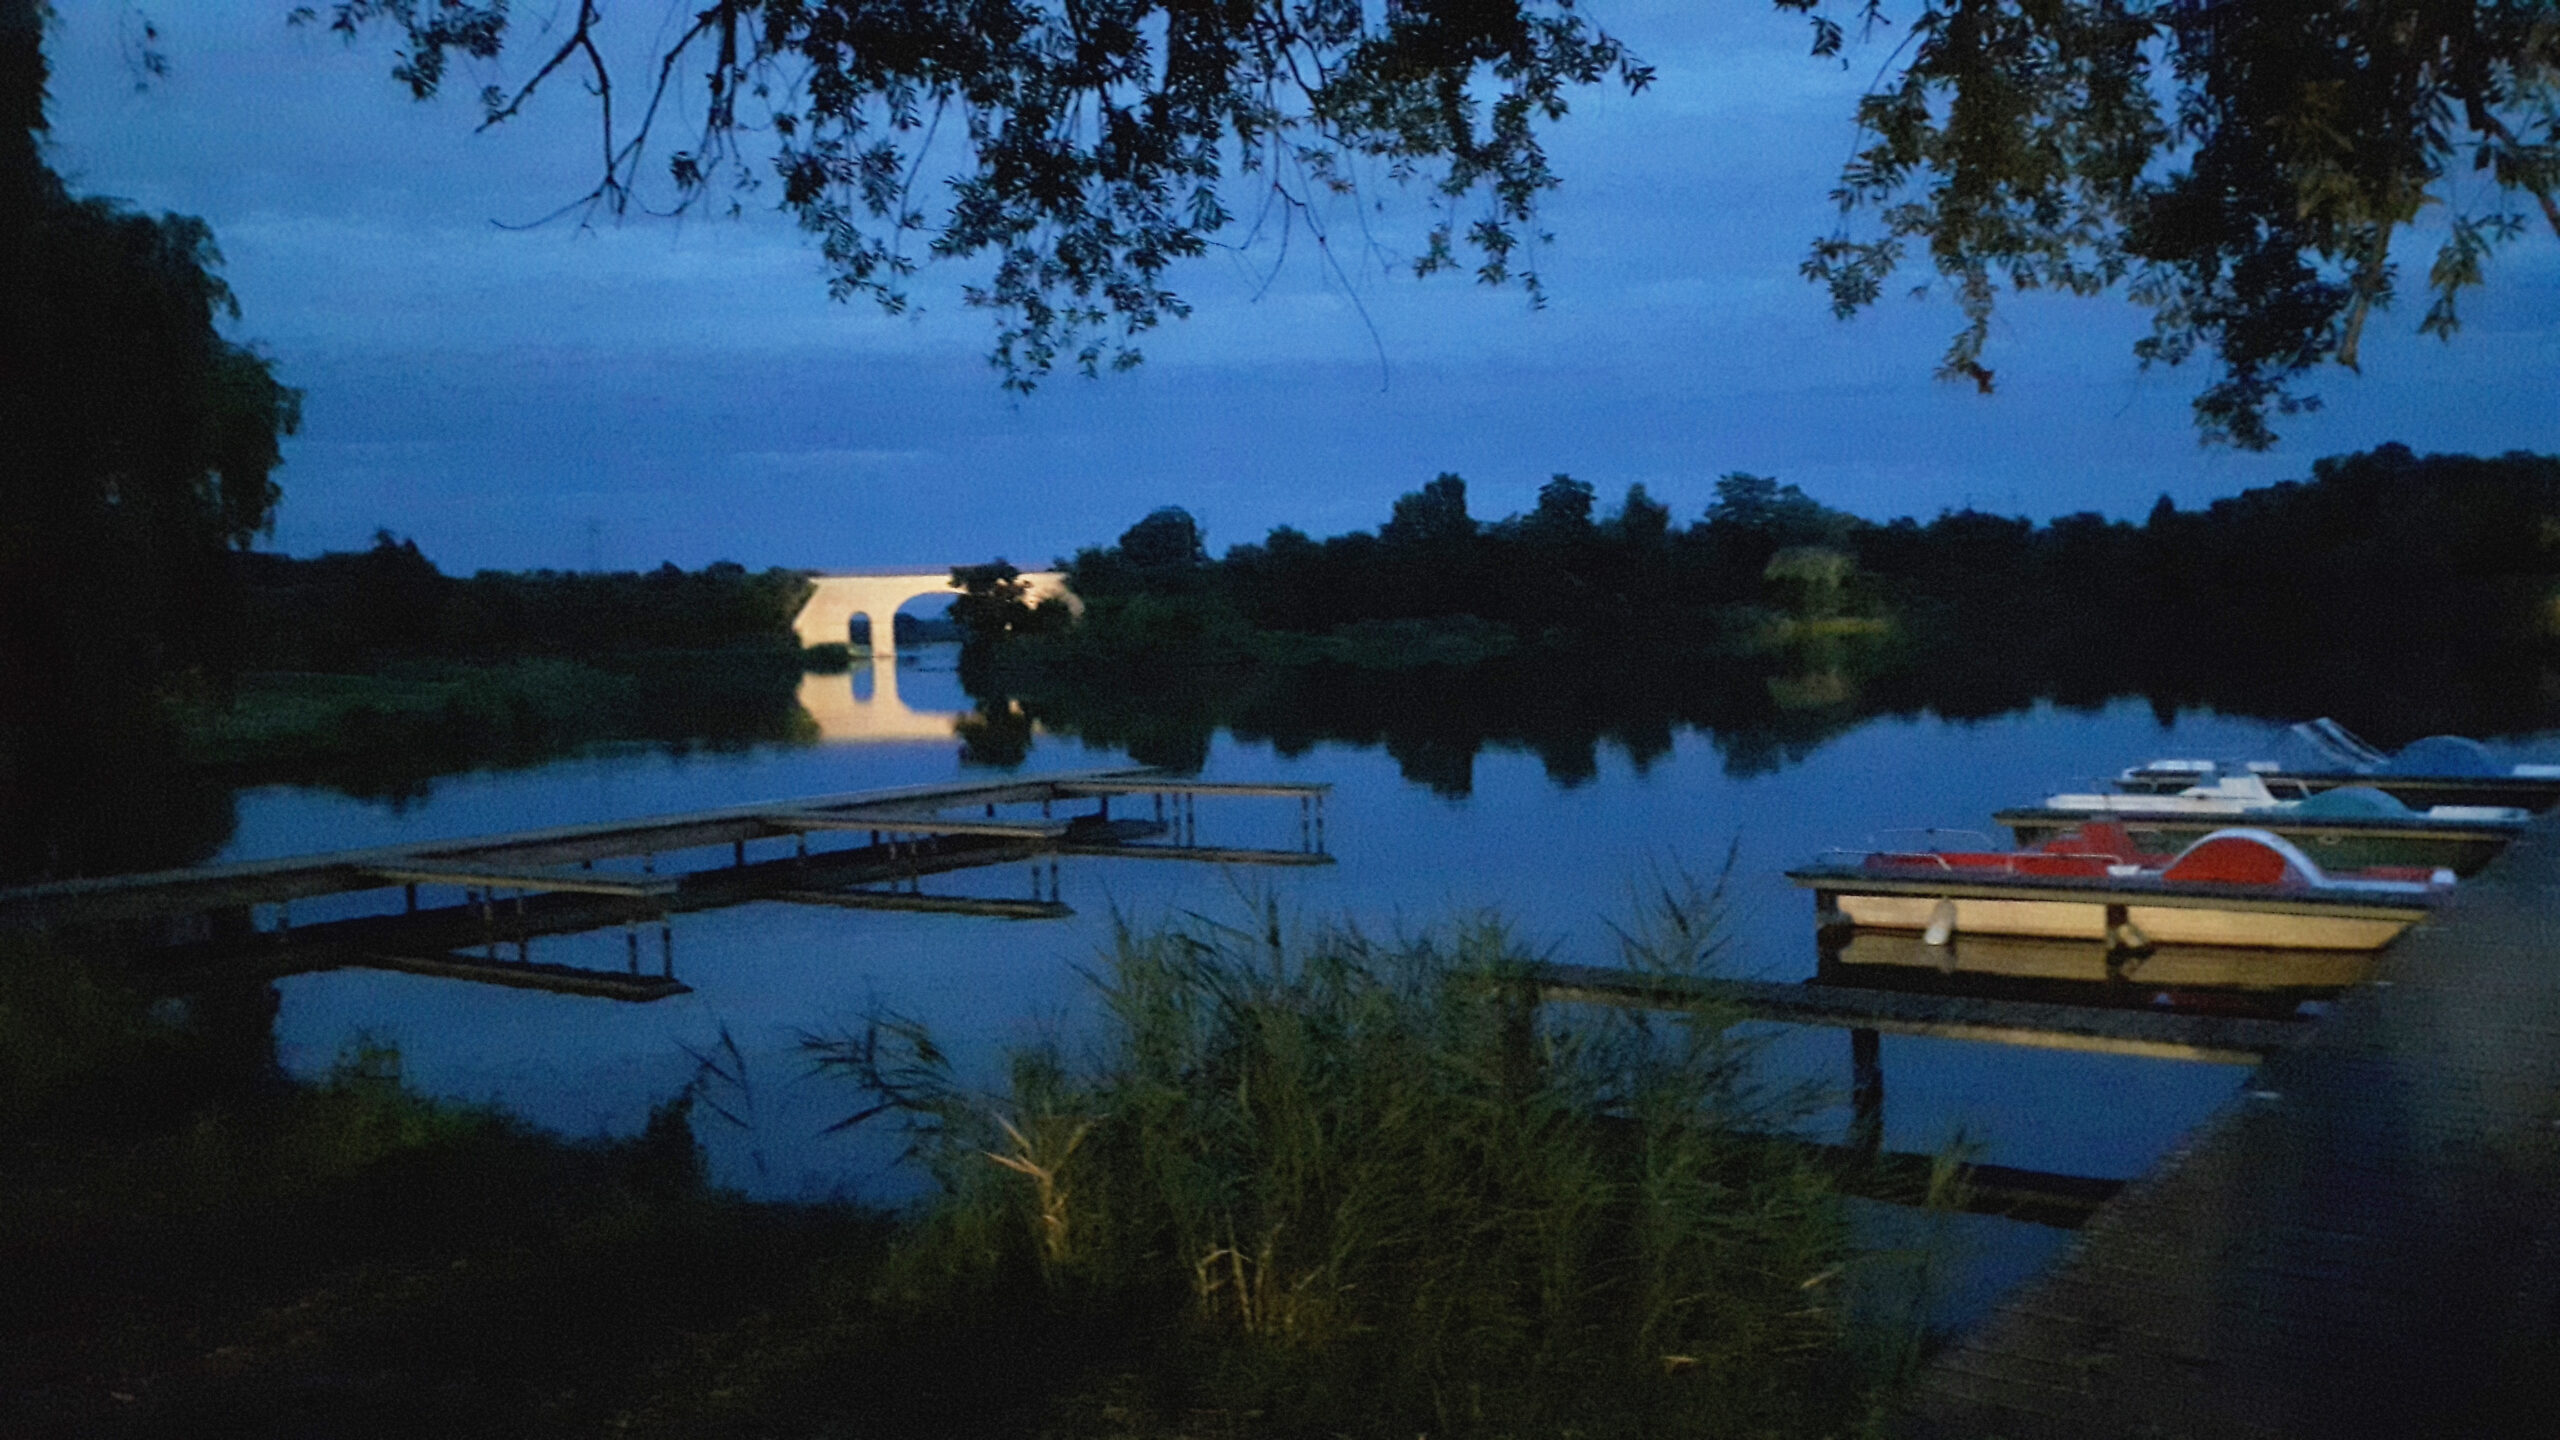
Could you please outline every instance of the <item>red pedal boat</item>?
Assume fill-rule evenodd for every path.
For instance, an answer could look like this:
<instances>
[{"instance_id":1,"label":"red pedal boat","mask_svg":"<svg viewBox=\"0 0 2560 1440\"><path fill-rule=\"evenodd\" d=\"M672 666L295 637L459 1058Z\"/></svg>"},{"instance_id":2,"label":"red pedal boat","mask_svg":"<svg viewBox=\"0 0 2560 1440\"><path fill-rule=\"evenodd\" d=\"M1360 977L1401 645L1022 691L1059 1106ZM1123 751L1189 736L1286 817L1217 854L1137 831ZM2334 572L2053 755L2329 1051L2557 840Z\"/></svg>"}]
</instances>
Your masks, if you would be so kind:
<instances>
[{"instance_id":1,"label":"red pedal boat","mask_svg":"<svg viewBox=\"0 0 2560 1440\"><path fill-rule=\"evenodd\" d=\"M1815 891L1823 923L1848 923L1863 929L1918 931L1933 945L1966 933L2105 941L2110 947L2140 951L2159 944L2376 950L2426 914L2453 887L2452 871L2410 866L2326 872L2292 843L2264 829L2215 830L2172 856L2142 852L2121 824L2100 820L2022 850L1886 849L1842 853L1788 873L1790 881Z\"/></svg>"}]
</instances>

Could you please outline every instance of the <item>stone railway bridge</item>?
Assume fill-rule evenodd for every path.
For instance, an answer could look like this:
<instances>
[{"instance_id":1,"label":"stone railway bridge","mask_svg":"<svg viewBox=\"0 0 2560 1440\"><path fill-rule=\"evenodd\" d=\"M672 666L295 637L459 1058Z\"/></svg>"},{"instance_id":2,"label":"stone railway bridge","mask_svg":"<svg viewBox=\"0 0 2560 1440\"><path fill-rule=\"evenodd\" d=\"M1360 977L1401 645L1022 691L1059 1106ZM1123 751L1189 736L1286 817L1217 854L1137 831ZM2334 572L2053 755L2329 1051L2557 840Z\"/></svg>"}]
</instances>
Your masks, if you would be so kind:
<instances>
[{"instance_id":1,"label":"stone railway bridge","mask_svg":"<svg viewBox=\"0 0 2560 1440\"><path fill-rule=\"evenodd\" d=\"M939 570L886 571L813 575L814 590L795 619L794 628L803 646L853 643L851 625L856 616L867 619L868 650L875 659L894 655L894 617L900 605L919 597L961 594L946 568ZM1067 587L1061 572L1025 572L1020 578L1029 584L1027 596L1034 604L1055 595L1080 614L1083 604Z\"/></svg>"}]
</instances>

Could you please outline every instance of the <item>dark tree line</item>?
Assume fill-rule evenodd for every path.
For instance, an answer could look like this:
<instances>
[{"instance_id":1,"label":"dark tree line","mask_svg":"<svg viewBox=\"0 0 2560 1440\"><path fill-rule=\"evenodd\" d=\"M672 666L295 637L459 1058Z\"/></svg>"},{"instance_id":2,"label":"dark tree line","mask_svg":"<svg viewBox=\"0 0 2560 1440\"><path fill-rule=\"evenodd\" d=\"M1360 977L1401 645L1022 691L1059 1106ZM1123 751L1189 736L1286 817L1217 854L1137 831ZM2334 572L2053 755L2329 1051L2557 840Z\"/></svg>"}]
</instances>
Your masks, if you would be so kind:
<instances>
[{"instance_id":1,"label":"dark tree line","mask_svg":"<svg viewBox=\"0 0 2560 1440\"><path fill-rule=\"evenodd\" d=\"M647 652L764 651L797 661L791 623L809 592L801 573L775 568L756 573L726 561L688 572L670 564L646 572L481 572L469 577L447 576L412 542L383 533L370 549L299 560L270 553L234 557L245 601L242 657L255 668L359 671L405 657L479 662L548 657L592 662Z\"/></svg>"},{"instance_id":2,"label":"dark tree line","mask_svg":"<svg viewBox=\"0 0 2560 1440\"><path fill-rule=\"evenodd\" d=\"M2137 643L2183 652L2518 648L2551 638L2560 573L2560 456L2425 456L2392 445L2314 463L2311 475L2182 511L2164 496L2141 524L2081 512L2042 523L1967 509L1877 523L1822 505L1793 485L1740 473L1718 480L1714 503L1684 527L1638 485L1603 515L1588 484L1558 475L1543 488L1533 511L1486 523L1468 514L1465 481L1448 473L1398 500L1384 525L1318 541L1286 526L1213 560L1188 512L1168 507L1140 520L1115 545L1081 550L1068 567L1099 628L1126 625L1149 605L1212 612L1197 627L1322 634L1365 621L1470 617L1503 625L1527 645L1550 637L1632 644L1730 640L1738 623L1764 617L1885 616L1932 633L1990 631L2067 637L2103 653Z\"/></svg>"},{"instance_id":3,"label":"dark tree line","mask_svg":"<svg viewBox=\"0 0 2560 1440\"><path fill-rule=\"evenodd\" d=\"M2164 498L2140 524L2084 512L2043 523L1968 510L1874 524L1762 476L1727 475L1705 515L1684 527L1638 487L1603 514L1589 486L1558 476L1529 513L1487 523L1468 515L1463 480L1447 475L1400 499L1379 529L1315 540L1286 527L1213 560L1191 516L1166 508L1070 562L1086 620L1069 633L988 646L972 688L1011 690L1050 728L1110 740L1168 764L1195 760L1218 724L1285 743L1343 740L1386 745L1418 780L1461 791L1475 750L1488 743L1535 749L1563 781L1591 773L1593 745L1607 739L1641 760L1679 724L1710 731L1747 770L1876 712L1993 716L2044 699L2094 705L2124 694L2290 720L2327 712L2389 744L2435 732L2514 732L2560 724L2560 456L2420 456L2388 446L2315 464L2310 476L2183 511Z\"/></svg>"},{"instance_id":4,"label":"dark tree line","mask_svg":"<svg viewBox=\"0 0 2560 1440\"><path fill-rule=\"evenodd\" d=\"M1252 634L1325 635L1407 636L1417 644L1463 620L1496 627L1511 645L1537 647L1601 636L1623 642L1708 648L1734 640L1748 606L1824 603L1790 589L1781 554L1845 546L1861 522L1766 478L1734 474L1718 482L1718 501L1697 524L1682 526L1639 484L1603 513L1592 486L1562 474L1550 479L1531 511L1488 523L1471 516L1464 479L1447 473L1398 500L1380 527L1317 540L1285 525L1212 561L1192 517L1176 507L1156 511L1109 546L1080 551L1068 565L1072 585L1089 606L1087 628L1098 651L1176 652L1196 642L1212 658L1233 658L1239 638ZM1852 607L1864 597L1844 592L1827 599ZM1855 589L1845 567L1835 589Z\"/></svg>"}]
</instances>

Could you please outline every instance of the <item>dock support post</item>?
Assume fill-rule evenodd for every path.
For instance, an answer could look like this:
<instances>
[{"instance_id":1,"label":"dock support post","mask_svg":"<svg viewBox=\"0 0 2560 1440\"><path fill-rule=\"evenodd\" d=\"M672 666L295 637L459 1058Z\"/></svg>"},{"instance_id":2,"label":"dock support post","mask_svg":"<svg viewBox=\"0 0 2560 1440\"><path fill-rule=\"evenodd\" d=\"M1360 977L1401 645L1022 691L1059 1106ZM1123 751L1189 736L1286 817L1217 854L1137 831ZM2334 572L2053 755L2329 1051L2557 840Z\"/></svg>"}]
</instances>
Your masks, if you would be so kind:
<instances>
[{"instance_id":1,"label":"dock support post","mask_svg":"<svg viewBox=\"0 0 2560 1440\"><path fill-rule=\"evenodd\" d=\"M529 965L530 928L526 920L526 897L524 892L519 891L514 894L514 914L516 933L516 959L519 964Z\"/></svg>"},{"instance_id":2,"label":"dock support post","mask_svg":"<svg viewBox=\"0 0 2560 1440\"><path fill-rule=\"evenodd\" d=\"M661 946L661 977L672 979L672 938L671 919L662 911L659 918L659 931Z\"/></svg>"},{"instance_id":3,"label":"dock support post","mask_svg":"<svg viewBox=\"0 0 2560 1440\"><path fill-rule=\"evenodd\" d=\"M746 863L746 843L744 839L733 841L733 868L743 868Z\"/></svg>"},{"instance_id":4,"label":"dock support post","mask_svg":"<svg viewBox=\"0 0 2560 1440\"><path fill-rule=\"evenodd\" d=\"M636 976L640 973L640 960L639 956L640 944L636 916L626 915L625 928L627 968L629 974Z\"/></svg>"},{"instance_id":5,"label":"dock support post","mask_svg":"<svg viewBox=\"0 0 2560 1440\"><path fill-rule=\"evenodd\" d=\"M1324 793L1320 791L1314 795L1314 818L1315 852L1321 854L1326 852L1324 801Z\"/></svg>"},{"instance_id":6,"label":"dock support post","mask_svg":"<svg viewBox=\"0 0 2560 1440\"><path fill-rule=\"evenodd\" d=\"M1879 1031L1867 1028L1852 1028L1850 1032L1852 1081L1852 1117L1850 1135L1852 1145L1872 1155L1881 1152L1883 1140L1884 1081L1881 1067Z\"/></svg>"},{"instance_id":7,"label":"dock support post","mask_svg":"<svg viewBox=\"0 0 2560 1440\"><path fill-rule=\"evenodd\" d=\"M409 882L404 885L405 912L414 916L418 910L418 888L416 882Z\"/></svg>"}]
</instances>

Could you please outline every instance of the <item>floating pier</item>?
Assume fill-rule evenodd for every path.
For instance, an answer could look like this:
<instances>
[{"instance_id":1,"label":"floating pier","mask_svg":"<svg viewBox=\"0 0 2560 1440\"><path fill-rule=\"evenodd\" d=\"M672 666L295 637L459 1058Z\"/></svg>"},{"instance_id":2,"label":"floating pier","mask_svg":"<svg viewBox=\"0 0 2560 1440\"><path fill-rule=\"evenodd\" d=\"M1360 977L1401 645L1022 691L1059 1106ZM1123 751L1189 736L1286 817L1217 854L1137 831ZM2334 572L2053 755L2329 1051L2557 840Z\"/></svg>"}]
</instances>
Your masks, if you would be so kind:
<instances>
[{"instance_id":1,"label":"floating pier","mask_svg":"<svg viewBox=\"0 0 2560 1440\"><path fill-rule=\"evenodd\" d=\"M805 797L626 820L162 872L64 881L0 890L0 927L108 931L143 948L142 980L175 988L213 978L363 966L637 1001L686 992L673 970L673 915L758 901L1025 920L1073 915L1057 894L1059 857L1178 859L1230 865L1327 865L1323 783L1206 783L1151 770L1110 770ZM1297 848L1198 845L1197 803L1201 795L1297 800ZM543 937L620 928L627 965L616 972L536 962L531 946ZM925 894L924 877L1012 864L1028 867L1028 898ZM397 889L397 911L312 919L310 901ZM1113 798L1152 799L1155 818L1111 817ZM1061 815L1060 807L1088 803L1090 812ZM255 924L256 907L272 911L268 925Z\"/></svg>"}]
</instances>

